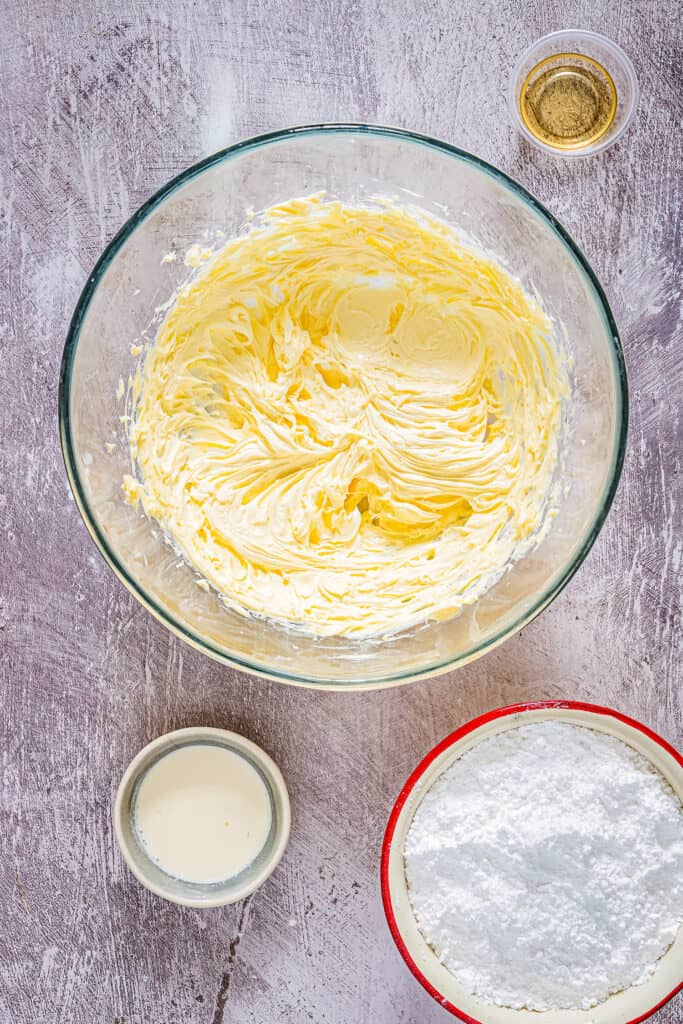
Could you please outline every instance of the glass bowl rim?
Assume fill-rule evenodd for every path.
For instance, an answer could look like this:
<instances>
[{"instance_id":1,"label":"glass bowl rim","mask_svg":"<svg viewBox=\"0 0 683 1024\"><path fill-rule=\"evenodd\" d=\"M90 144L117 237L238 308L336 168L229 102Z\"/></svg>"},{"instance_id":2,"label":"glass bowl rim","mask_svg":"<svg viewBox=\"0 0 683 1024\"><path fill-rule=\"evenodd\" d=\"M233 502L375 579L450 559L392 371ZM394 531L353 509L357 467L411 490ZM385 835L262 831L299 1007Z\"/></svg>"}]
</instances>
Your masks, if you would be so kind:
<instances>
[{"instance_id":1,"label":"glass bowl rim","mask_svg":"<svg viewBox=\"0 0 683 1024\"><path fill-rule=\"evenodd\" d=\"M312 688L344 690L370 690L407 683L461 667L495 647L526 626L551 603L572 578L594 544L614 499L624 461L628 427L628 389L625 359L615 320L602 286L576 242L554 215L516 180L480 157L442 140L402 128L361 123L322 123L287 128L251 137L227 147L186 168L161 187L133 213L106 246L87 279L79 297L67 331L59 375L58 406L60 440L68 481L81 516L98 550L116 576L142 605L176 636L224 665L281 682ZM616 431L609 473L598 512L587 528L578 551L554 582L540 593L530 608L511 624L456 656L413 670L394 673L373 679L353 678L349 681L286 672L226 651L184 625L163 608L128 571L108 543L89 506L81 481L71 430L70 405L72 371L83 321L103 275L125 242L150 214L177 190L206 171L241 154L294 138L357 134L402 141L432 149L477 168L522 200L553 232L569 252L596 299L603 316L616 379Z\"/></svg>"}]
</instances>

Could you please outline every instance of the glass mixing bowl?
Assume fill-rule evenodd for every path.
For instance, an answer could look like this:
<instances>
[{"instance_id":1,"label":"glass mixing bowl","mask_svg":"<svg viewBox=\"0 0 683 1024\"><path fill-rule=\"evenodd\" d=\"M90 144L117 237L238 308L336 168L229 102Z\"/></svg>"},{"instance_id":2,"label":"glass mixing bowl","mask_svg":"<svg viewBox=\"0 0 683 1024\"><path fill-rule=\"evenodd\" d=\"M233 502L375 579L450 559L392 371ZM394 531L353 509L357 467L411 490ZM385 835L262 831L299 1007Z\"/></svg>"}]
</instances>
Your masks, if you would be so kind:
<instances>
[{"instance_id":1,"label":"glass mixing bowl","mask_svg":"<svg viewBox=\"0 0 683 1024\"><path fill-rule=\"evenodd\" d=\"M604 293L580 250L553 216L522 187L494 167L446 143L396 129L358 125L322 125L276 132L235 145L186 170L145 203L110 243L87 281L71 323L61 366L59 409L62 445L69 479L81 514L100 551L118 577L143 604L178 636L225 664L287 682L323 687L368 688L405 682L466 664L514 634L548 605L577 570L597 536L613 498L623 462L627 423L627 390L625 366L616 327ZM181 252L222 230L229 237L247 230L249 208L259 211L283 200L320 191L350 203L362 203L378 193L424 209L457 226L497 258L529 291L538 293L550 317L566 327L572 391L561 459L563 486L558 512L541 544L512 566L478 602L450 620L430 623L379 639L318 638L280 624L227 609L216 594L197 585L197 574L167 543L158 527L124 501L120 483L131 467L117 391L134 369L131 345L145 331L152 338L164 304L189 273L182 259L161 262L165 253Z\"/></svg>"}]
</instances>

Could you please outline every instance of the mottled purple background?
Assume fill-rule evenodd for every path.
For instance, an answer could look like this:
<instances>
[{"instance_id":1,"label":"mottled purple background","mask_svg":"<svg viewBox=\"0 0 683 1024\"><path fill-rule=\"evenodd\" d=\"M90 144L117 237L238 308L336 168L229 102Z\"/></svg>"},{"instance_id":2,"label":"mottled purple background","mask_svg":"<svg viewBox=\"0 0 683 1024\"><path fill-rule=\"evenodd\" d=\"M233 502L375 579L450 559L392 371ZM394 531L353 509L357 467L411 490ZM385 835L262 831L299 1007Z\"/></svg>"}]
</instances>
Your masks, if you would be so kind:
<instances>
[{"instance_id":1,"label":"mottled purple background","mask_svg":"<svg viewBox=\"0 0 683 1024\"><path fill-rule=\"evenodd\" d=\"M467 0L357 0L273 0L148 2L4 0L0 14L0 289L1 550L0 671L2 678L0 1024L250 1024L313 1021L317 1024L437 1024L448 1019L405 971L386 929L378 893L378 852L388 809L409 770L434 742L463 721L491 707L521 699L571 697L610 704L645 721L679 746L683 734L679 617L681 552L680 417L682 152L681 6L676 0ZM365 695L319 694L289 689L223 669L172 637L138 605L106 568L84 529L69 493L59 450L56 407L58 368L68 319L87 275L105 243L144 199L187 164L244 136L296 123L366 119L435 134L484 156L518 178L560 218L584 249L607 290L624 340L632 389L632 423L624 478L606 528L579 574L548 612L505 646L460 672L403 689ZM127 762L145 742L166 730L199 722L236 728L263 745L279 761L291 789L294 823L291 845L277 873L246 905L206 912L180 909L148 895L122 866L110 824L112 796ZM513 134L504 95L510 69L524 45L549 30L577 25L607 32L631 53L643 88L637 123L622 142L601 156L571 163L538 154ZM681 998L659 1013L658 1024L682 1024Z\"/></svg>"}]
</instances>

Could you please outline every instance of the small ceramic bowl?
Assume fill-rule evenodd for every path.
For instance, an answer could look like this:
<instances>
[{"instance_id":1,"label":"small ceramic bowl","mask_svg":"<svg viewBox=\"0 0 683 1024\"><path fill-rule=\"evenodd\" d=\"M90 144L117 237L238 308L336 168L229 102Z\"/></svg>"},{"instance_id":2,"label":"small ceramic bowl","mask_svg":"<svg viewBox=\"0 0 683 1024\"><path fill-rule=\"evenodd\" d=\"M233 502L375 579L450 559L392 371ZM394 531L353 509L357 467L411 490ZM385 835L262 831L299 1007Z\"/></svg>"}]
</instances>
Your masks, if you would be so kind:
<instances>
[{"instance_id":1,"label":"small ceramic bowl","mask_svg":"<svg viewBox=\"0 0 683 1024\"><path fill-rule=\"evenodd\" d=\"M574 702L544 702L516 705L495 710L468 723L447 737L422 760L403 787L390 816L383 843L381 863L381 885L384 908L391 933L404 960L415 977L431 996L457 1018L471 1024L537 1024L542 1017L543 1024L639 1024L672 998L682 988L683 930L659 962L651 978L643 984L615 994L589 1010L562 1010L539 1013L495 1006L469 994L440 962L419 931L410 905L404 867L404 848L407 833L419 803L435 781L454 761L483 739L533 721L553 719L587 727L616 737L637 750L662 774L683 802L683 757L660 737L643 725L610 709Z\"/></svg>"},{"instance_id":2,"label":"small ceramic bowl","mask_svg":"<svg viewBox=\"0 0 683 1024\"><path fill-rule=\"evenodd\" d=\"M130 763L119 785L113 813L116 837L126 863L137 879L152 892L172 902L191 907L214 907L234 903L250 894L265 882L282 858L289 838L291 814L288 792L280 770L271 758L256 744L234 732L208 727L184 728L164 735L144 747ZM148 769L163 756L181 747L199 743L208 743L221 746L245 758L261 777L270 795L272 818L271 828L264 846L254 861L236 876L213 883L195 883L174 877L166 873L149 857L137 838L133 822L133 811L139 786Z\"/></svg>"}]
</instances>

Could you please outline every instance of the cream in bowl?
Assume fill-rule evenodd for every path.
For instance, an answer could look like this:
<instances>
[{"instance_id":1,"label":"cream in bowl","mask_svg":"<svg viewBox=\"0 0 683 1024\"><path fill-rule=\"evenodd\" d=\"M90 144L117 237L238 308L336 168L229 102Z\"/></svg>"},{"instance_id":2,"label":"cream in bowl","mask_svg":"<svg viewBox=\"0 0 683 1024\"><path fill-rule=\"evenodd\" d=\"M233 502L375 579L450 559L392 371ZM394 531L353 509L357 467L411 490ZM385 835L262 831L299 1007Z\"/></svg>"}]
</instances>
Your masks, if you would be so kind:
<instances>
[{"instance_id":1,"label":"cream in bowl","mask_svg":"<svg viewBox=\"0 0 683 1024\"><path fill-rule=\"evenodd\" d=\"M172 901L194 906L214 906L237 901L256 889L272 872L283 854L289 834L290 812L286 788L277 766L259 747L237 734L218 729L194 728L167 734L149 744L135 758L124 775L117 796L114 815L117 838L128 865L139 880L152 891Z\"/></svg>"},{"instance_id":2,"label":"cream in bowl","mask_svg":"<svg viewBox=\"0 0 683 1024\"><path fill-rule=\"evenodd\" d=\"M405 786L390 820L383 850L382 883L387 918L398 947L416 977L458 1017L499 1024L543 1019L548 1024L624 1024L653 1011L680 986L683 939L683 759L643 727L604 709L564 704L502 709L465 726L428 755Z\"/></svg>"}]
</instances>

